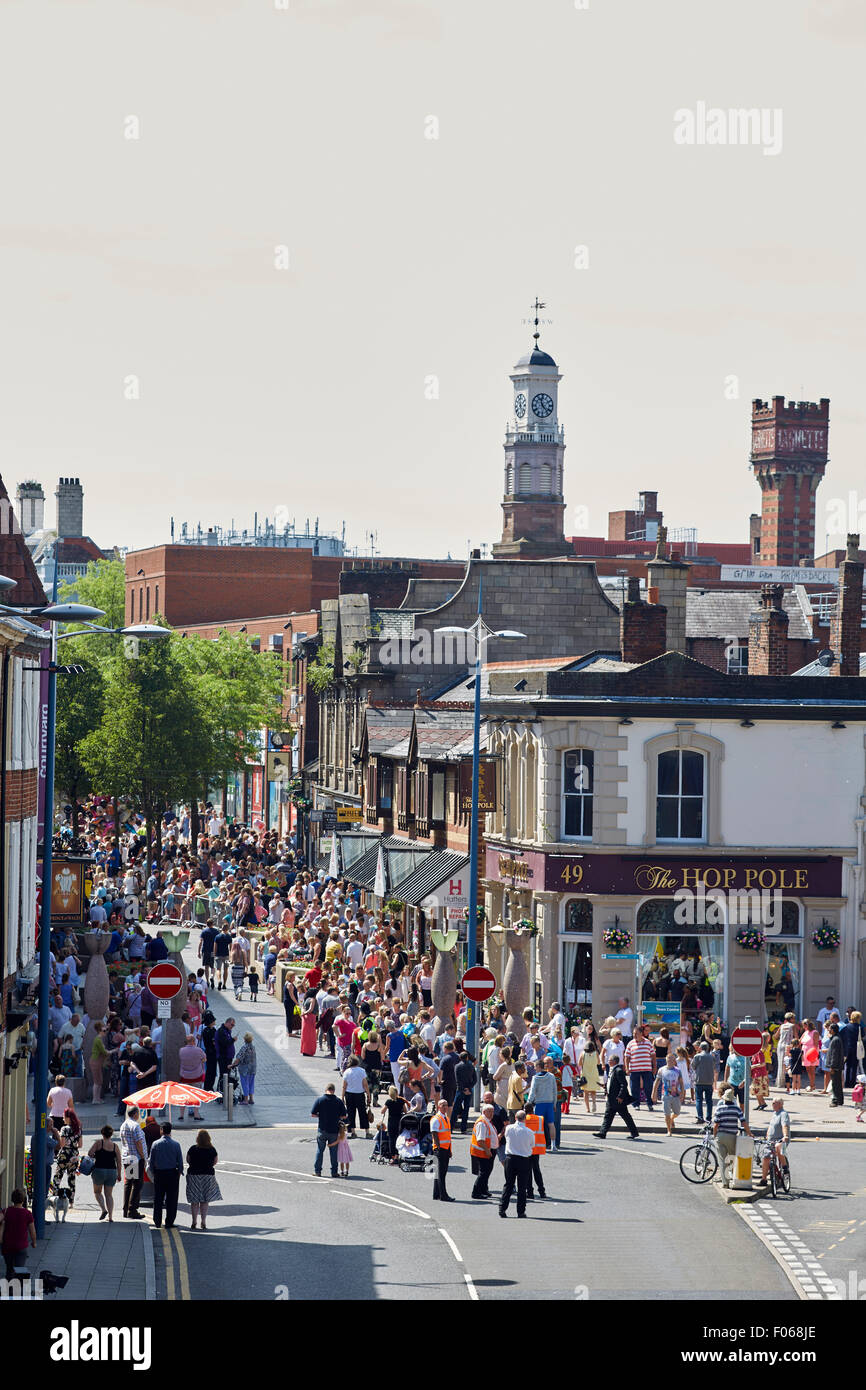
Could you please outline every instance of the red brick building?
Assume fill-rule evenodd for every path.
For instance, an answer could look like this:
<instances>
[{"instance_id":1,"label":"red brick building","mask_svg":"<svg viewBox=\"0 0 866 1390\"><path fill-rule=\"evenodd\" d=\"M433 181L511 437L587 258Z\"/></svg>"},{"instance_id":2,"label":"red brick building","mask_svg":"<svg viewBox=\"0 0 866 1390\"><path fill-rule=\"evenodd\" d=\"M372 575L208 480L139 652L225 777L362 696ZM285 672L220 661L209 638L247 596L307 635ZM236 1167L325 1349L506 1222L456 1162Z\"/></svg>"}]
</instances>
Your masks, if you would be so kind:
<instances>
[{"instance_id":1,"label":"red brick building","mask_svg":"<svg viewBox=\"0 0 866 1390\"><path fill-rule=\"evenodd\" d=\"M828 455L829 399L823 397L819 403L786 401L782 395L767 402L755 399L752 404L752 438L751 461L755 476L762 490L760 561L761 565L788 567L804 562L811 564L815 555L815 513L817 488L826 470Z\"/></svg>"}]
</instances>

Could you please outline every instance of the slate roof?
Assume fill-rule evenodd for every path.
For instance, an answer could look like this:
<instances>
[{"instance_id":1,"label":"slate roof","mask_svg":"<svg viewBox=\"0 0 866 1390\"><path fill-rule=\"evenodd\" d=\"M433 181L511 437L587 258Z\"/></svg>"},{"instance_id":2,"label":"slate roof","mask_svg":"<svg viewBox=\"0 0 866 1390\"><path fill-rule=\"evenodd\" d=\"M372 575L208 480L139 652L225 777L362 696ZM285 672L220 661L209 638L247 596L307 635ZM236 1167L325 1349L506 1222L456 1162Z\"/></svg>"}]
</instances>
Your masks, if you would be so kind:
<instances>
[{"instance_id":1,"label":"slate roof","mask_svg":"<svg viewBox=\"0 0 866 1390\"><path fill-rule=\"evenodd\" d=\"M392 757L405 757L408 748L414 713L412 708L391 709L368 706L365 712L365 719L368 753L375 755L384 755Z\"/></svg>"},{"instance_id":2,"label":"slate roof","mask_svg":"<svg viewBox=\"0 0 866 1390\"><path fill-rule=\"evenodd\" d=\"M421 760L447 761L455 757L464 756L467 740L471 754L473 729L473 710L433 710L426 708L414 710L417 745L417 755Z\"/></svg>"},{"instance_id":3,"label":"slate roof","mask_svg":"<svg viewBox=\"0 0 866 1390\"><path fill-rule=\"evenodd\" d=\"M721 589L705 590L690 587L686 591L686 638L718 638L737 637L747 641L749 633L749 617L761 606L759 589L738 591ZM794 589L786 588L782 596L783 607L789 618L788 637L794 639L812 640L813 633L802 605ZM608 598L621 610L624 595L619 587L605 591Z\"/></svg>"},{"instance_id":4,"label":"slate roof","mask_svg":"<svg viewBox=\"0 0 866 1390\"><path fill-rule=\"evenodd\" d=\"M833 673L832 668L828 668L824 666L816 660L791 673L796 676L827 676ZM866 676L866 652L860 652L860 665L859 674L861 677Z\"/></svg>"},{"instance_id":5,"label":"slate roof","mask_svg":"<svg viewBox=\"0 0 866 1390\"><path fill-rule=\"evenodd\" d=\"M406 878L392 886L393 895L414 906L420 905L423 900L449 879L467 871L469 864L468 856L458 854L452 851L438 849L432 851L424 863Z\"/></svg>"},{"instance_id":6,"label":"slate roof","mask_svg":"<svg viewBox=\"0 0 866 1390\"><path fill-rule=\"evenodd\" d=\"M0 476L0 574L17 581L15 588L3 592L0 596L0 602L11 607L46 605L47 599L3 481Z\"/></svg>"}]
</instances>

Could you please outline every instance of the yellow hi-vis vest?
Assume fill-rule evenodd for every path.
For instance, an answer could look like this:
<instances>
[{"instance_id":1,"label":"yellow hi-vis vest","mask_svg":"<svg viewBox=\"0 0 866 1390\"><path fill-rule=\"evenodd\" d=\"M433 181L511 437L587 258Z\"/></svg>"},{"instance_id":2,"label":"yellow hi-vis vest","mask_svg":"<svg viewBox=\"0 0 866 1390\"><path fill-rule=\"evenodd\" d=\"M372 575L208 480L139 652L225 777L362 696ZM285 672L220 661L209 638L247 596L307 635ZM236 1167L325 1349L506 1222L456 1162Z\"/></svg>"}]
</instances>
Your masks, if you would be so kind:
<instances>
[{"instance_id":1,"label":"yellow hi-vis vest","mask_svg":"<svg viewBox=\"0 0 866 1390\"><path fill-rule=\"evenodd\" d=\"M430 1126L431 1132L435 1134L440 1148L450 1150L452 1145L450 1120L440 1112L431 1119Z\"/></svg>"}]
</instances>

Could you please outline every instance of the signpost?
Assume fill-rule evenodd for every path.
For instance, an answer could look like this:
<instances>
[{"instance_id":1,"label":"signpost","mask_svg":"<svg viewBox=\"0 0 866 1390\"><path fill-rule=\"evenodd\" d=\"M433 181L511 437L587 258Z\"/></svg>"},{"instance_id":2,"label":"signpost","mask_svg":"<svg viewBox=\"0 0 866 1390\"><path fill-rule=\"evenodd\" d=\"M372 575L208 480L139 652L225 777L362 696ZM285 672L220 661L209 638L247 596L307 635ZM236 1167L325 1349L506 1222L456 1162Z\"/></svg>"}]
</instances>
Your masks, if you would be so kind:
<instances>
[{"instance_id":1,"label":"signpost","mask_svg":"<svg viewBox=\"0 0 866 1390\"><path fill-rule=\"evenodd\" d=\"M497 983L495 975L486 966L476 965L465 971L461 981L461 990L467 998L479 1003L491 998L496 993Z\"/></svg>"},{"instance_id":2,"label":"signpost","mask_svg":"<svg viewBox=\"0 0 866 1390\"><path fill-rule=\"evenodd\" d=\"M146 983L149 990L158 1000L170 1000L176 996L184 984L184 975L171 961L163 961L153 966L148 974Z\"/></svg>"},{"instance_id":3,"label":"signpost","mask_svg":"<svg viewBox=\"0 0 866 1390\"><path fill-rule=\"evenodd\" d=\"M748 1127L751 1071L751 1059L760 1053L763 1041L762 1030L755 1020L748 1017L737 1026L731 1037L731 1051L745 1059L744 1098L744 1125ZM742 1177L737 1170L734 1182L734 1186L751 1188L751 1179L752 1163L751 1157L752 1145L749 1139L748 1152L748 1170L744 1157L742 1161L743 1170ZM746 1145L742 1146L745 1154Z\"/></svg>"}]
</instances>

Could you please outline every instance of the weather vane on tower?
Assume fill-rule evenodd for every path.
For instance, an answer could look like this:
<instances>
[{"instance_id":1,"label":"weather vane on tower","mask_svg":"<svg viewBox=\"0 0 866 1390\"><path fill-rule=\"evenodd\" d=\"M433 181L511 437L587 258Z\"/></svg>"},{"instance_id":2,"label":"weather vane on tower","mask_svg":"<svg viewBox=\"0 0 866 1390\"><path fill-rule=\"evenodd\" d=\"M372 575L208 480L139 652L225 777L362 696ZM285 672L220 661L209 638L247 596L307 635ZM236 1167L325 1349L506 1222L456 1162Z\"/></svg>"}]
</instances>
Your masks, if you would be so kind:
<instances>
[{"instance_id":1,"label":"weather vane on tower","mask_svg":"<svg viewBox=\"0 0 866 1390\"><path fill-rule=\"evenodd\" d=\"M538 313L546 307L545 303L539 301L537 295L533 306L531 306L535 312L535 316L534 320L535 330L533 337L535 339L536 347L538 346L538 340L540 336L538 328L539 322Z\"/></svg>"}]
</instances>

